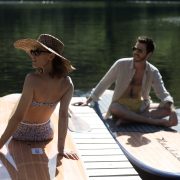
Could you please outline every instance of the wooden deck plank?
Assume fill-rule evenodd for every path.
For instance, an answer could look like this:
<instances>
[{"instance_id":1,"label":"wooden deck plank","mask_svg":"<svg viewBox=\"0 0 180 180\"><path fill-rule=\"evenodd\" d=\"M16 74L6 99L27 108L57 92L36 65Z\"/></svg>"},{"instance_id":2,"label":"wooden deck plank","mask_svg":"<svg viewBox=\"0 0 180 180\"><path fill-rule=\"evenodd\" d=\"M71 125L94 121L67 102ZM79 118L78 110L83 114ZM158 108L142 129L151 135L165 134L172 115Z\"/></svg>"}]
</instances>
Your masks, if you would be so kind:
<instances>
[{"instance_id":1,"label":"wooden deck plank","mask_svg":"<svg viewBox=\"0 0 180 180\"><path fill-rule=\"evenodd\" d=\"M103 176L104 177L100 176L102 177L90 177L90 180L139 180L142 179L138 176L105 176L107 177Z\"/></svg>"},{"instance_id":2,"label":"wooden deck plank","mask_svg":"<svg viewBox=\"0 0 180 180\"><path fill-rule=\"evenodd\" d=\"M88 156L89 155L112 155L112 156L116 155L120 155L124 154L121 149L114 149L113 151L110 149L96 149L92 150L81 150L81 154Z\"/></svg>"},{"instance_id":3,"label":"wooden deck plank","mask_svg":"<svg viewBox=\"0 0 180 180\"><path fill-rule=\"evenodd\" d=\"M92 128L90 132L92 133L99 134L108 134L110 132L105 128L101 129L97 128L93 128L93 130Z\"/></svg>"},{"instance_id":4,"label":"wooden deck plank","mask_svg":"<svg viewBox=\"0 0 180 180\"><path fill-rule=\"evenodd\" d=\"M87 132L83 133L83 137L81 133L73 133L75 132L72 133L74 138L77 139L112 139L112 138L111 134L107 133L109 134L105 133L107 134L97 134L93 132L91 133L92 132L85 133Z\"/></svg>"},{"instance_id":5,"label":"wooden deck plank","mask_svg":"<svg viewBox=\"0 0 180 180\"><path fill-rule=\"evenodd\" d=\"M77 142L75 143L81 144L79 143L83 144L81 143L90 144L114 144L114 139L112 138L110 139L78 139L74 140Z\"/></svg>"},{"instance_id":6,"label":"wooden deck plank","mask_svg":"<svg viewBox=\"0 0 180 180\"><path fill-rule=\"evenodd\" d=\"M115 149L119 149L118 145L116 144L109 144L111 145L105 144L97 144L94 146L90 145L92 144L87 144L83 143L85 144L77 144L78 149L81 149L79 150L84 149L85 150L86 149L91 150L95 149L99 149L103 150L104 149L108 149L113 151Z\"/></svg>"},{"instance_id":7,"label":"wooden deck plank","mask_svg":"<svg viewBox=\"0 0 180 180\"><path fill-rule=\"evenodd\" d=\"M132 168L132 166L129 161L122 162L120 161L118 162L90 162L86 163L86 168L89 169L105 169L103 170L110 169L117 169L128 168Z\"/></svg>"},{"instance_id":8,"label":"wooden deck plank","mask_svg":"<svg viewBox=\"0 0 180 180\"><path fill-rule=\"evenodd\" d=\"M132 166L112 136L109 132L104 124L92 108L88 107L76 106L70 106L70 110L89 124L91 128L91 132L79 133L73 132L72 135L84 163L90 179L98 180L106 180L121 179L125 178L127 180L135 179L140 179L137 173ZM76 102L80 101L79 98L73 98L72 102Z\"/></svg>"},{"instance_id":9,"label":"wooden deck plank","mask_svg":"<svg viewBox=\"0 0 180 180\"><path fill-rule=\"evenodd\" d=\"M88 107L89 106L71 106L70 109L77 114L81 114L81 116L86 116L90 115L90 117L93 115L94 111L93 109ZM96 116L95 113L94 116Z\"/></svg>"},{"instance_id":10,"label":"wooden deck plank","mask_svg":"<svg viewBox=\"0 0 180 180\"><path fill-rule=\"evenodd\" d=\"M127 159L124 155L123 153L122 155L118 155L112 156L113 155L98 156L92 156L94 155L90 156L82 156L83 161L86 162L120 162L118 161L124 162L128 161Z\"/></svg>"},{"instance_id":11,"label":"wooden deck plank","mask_svg":"<svg viewBox=\"0 0 180 180\"><path fill-rule=\"evenodd\" d=\"M88 169L88 173L90 177L105 176L130 176L135 175L138 173L133 169L135 168L129 168L125 169L121 168L123 169L105 169L107 170L103 169Z\"/></svg>"}]
</instances>

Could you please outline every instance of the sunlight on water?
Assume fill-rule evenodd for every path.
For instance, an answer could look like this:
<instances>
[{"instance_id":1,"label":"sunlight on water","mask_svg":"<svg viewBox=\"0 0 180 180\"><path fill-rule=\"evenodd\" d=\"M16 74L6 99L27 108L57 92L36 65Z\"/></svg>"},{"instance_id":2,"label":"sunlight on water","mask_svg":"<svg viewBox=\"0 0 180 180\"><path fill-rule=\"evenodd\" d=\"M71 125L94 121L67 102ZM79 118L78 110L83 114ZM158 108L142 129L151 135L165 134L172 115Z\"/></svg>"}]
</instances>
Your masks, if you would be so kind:
<instances>
[{"instance_id":1,"label":"sunlight on water","mask_svg":"<svg viewBox=\"0 0 180 180\"><path fill-rule=\"evenodd\" d=\"M146 0L142 1L134 0L135 1L132 0L127 1L133 3L147 4L179 4L180 2L176 0L177 1L162 1L164 0L160 1L150 1Z\"/></svg>"},{"instance_id":2,"label":"sunlight on water","mask_svg":"<svg viewBox=\"0 0 180 180\"><path fill-rule=\"evenodd\" d=\"M174 24L178 26L180 26L180 17L168 17L170 18L166 18L162 19L162 21Z\"/></svg>"},{"instance_id":3,"label":"sunlight on water","mask_svg":"<svg viewBox=\"0 0 180 180\"><path fill-rule=\"evenodd\" d=\"M179 34L180 30L180 5L176 4L167 4L169 3L155 5L154 3L130 3L90 2L86 3L78 2L69 3L39 4L15 4L9 5L5 4L0 6L0 60L1 64L0 69L0 96L11 93L20 92L22 87L25 75L32 70L29 58L24 52L17 50L13 47L13 42L18 39L23 38L37 38L40 33L49 33L58 37L64 42L65 46L64 56L70 60L77 70L72 73L71 76L75 86L75 95L80 95L85 94L93 88L113 63L116 60L123 57L130 57L132 54L131 49L137 36L142 35L147 35L151 37L155 40L157 48L151 60L152 64L159 68L166 86L174 98L177 106L180 106L180 73L179 69L180 63L180 55L179 46L180 38ZM153 98L155 98L154 94L152 93Z\"/></svg>"}]
</instances>

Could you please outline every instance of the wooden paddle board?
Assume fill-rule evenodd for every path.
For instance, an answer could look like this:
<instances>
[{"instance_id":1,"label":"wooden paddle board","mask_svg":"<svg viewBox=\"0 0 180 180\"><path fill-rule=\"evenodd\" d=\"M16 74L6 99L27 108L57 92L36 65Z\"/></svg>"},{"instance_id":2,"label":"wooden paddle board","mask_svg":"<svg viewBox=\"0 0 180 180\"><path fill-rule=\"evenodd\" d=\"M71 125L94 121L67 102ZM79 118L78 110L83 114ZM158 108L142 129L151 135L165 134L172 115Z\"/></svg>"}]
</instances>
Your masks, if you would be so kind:
<instances>
[{"instance_id":1,"label":"wooden paddle board","mask_svg":"<svg viewBox=\"0 0 180 180\"><path fill-rule=\"evenodd\" d=\"M134 165L137 170L142 170L139 173L143 179L153 179L180 179L180 126L178 125L174 127L170 128L159 127L154 125L142 124L138 123L126 124L116 127L113 120L106 120L105 123L110 131L113 135L129 160ZM113 91L107 90L102 96L100 101L96 104L95 109L100 116L106 112L109 105L111 101ZM177 108L178 117L180 117L180 110Z\"/></svg>"},{"instance_id":2,"label":"wooden paddle board","mask_svg":"<svg viewBox=\"0 0 180 180\"><path fill-rule=\"evenodd\" d=\"M61 180L84 180L88 179L88 177L85 170L84 165L81 159L77 160L72 160L64 158L58 155L57 148L57 142L58 138L57 134L58 120L57 116L58 108L52 116L51 120L54 126L55 134L53 140L45 142L29 142L17 141L10 139L6 144L0 151L0 179L8 179L39 180L52 180L56 179ZM3 132L7 124L9 118L13 110L17 103L16 103L20 97L20 94L12 94L0 98L0 137ZM78 151L69 131L68 132L65 147L67 149L74 151L78 153Z\"/></svg>"}]
</instances>

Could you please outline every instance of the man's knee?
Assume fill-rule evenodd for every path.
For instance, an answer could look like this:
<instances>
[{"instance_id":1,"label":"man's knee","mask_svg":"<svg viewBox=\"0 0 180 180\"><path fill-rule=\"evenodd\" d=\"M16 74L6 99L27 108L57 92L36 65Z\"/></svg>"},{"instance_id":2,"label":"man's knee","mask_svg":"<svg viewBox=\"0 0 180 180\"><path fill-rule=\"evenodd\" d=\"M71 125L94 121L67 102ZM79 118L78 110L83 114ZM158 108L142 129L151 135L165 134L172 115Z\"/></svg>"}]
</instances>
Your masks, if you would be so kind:
<instances>
[{"instance_id":1,"label":"man's knee","mask_svg":"<svg viewBox=\"0 0 180 180\"><path fill-rule=\"evenodd\" d=\"M109 109L112 114L117 113L118 109L118 103L112 103L109 108Z\"/></svg>"},{"instance_id":2,"label":"man's knee","mask_svg":"<svg viewBox=\"0 0 180 180\"><path fill-rule=\"evenodd\" d=\"M109 109L111 113L111 114L116 115L124 114L124 109L123 105L120 104L116 102L115 102L111 104Z\"/></svg>"}]
</instances>

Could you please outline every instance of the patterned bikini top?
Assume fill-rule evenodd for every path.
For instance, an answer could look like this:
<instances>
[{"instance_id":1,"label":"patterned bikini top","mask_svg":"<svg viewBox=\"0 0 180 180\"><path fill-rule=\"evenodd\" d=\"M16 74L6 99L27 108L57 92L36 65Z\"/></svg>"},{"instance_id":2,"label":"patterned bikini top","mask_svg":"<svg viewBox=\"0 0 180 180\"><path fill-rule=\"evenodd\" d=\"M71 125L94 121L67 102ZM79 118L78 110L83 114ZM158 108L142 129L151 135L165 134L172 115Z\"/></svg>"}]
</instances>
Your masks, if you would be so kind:
<instances>
[{"instance_id":1,"label":"patterned bikini top","mask_svg":"<svg viewBox=\"0 0 180 180\"><path fill-rule=\"evenodd\" d=\"M57 105L56 101L55 103L43 102L32 101L31 105L35 107L39 107L46 106L52 108L56 106Z\"/></svg>"}]
</instances>

